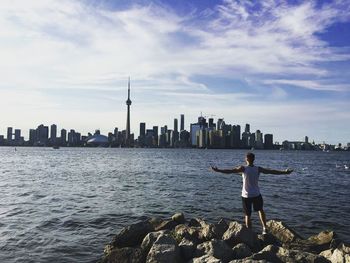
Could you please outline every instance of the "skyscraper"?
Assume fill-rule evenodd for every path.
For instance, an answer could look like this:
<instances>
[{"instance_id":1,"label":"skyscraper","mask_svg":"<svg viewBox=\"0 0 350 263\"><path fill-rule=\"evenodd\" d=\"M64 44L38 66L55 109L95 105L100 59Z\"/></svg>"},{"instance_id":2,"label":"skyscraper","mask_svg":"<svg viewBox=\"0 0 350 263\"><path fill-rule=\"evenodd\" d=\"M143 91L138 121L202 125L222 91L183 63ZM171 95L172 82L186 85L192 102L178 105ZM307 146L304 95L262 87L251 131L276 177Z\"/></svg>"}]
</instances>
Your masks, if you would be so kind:
<instances>
[{"instance_id":1,"label":"skyscraper","mask_svg":"<svg viewBox=\"0 0 350 263\"><path fill-rule=\"evenodd\" d=\"M180 131L184 130L184 114L181 114L180 117L181 121L180 119Z\"/></svg>"},{"instance_id":2,"label":"skyscraper","mask_svg":"<svg viewBox=\"0 0 350 263\"><path fill-rule=\"evenodd\" d=\"M54 143L57 137L57 125L53 124L52 124L50 128L50 139L52 143Z\"/></svg>"},{"instance_id":3,"label":"skyscraper","mask_svg":"<svg viewBox=\"0 0 350 263\"><path fill-rule=\"evenodd\" d=\"M130 99L130 78L129 76L128 85L128 98L126 102L127 108L127 115L126 128L125 145L126 147L130 147L131 145L130 127L130 106L132 103Z\"/></svg>"},{"instance_id":4,"label":"skyscraper","mask_svg":"<svg viewBox=\"0 0 350 263\"><path fill-rule=\"evenodd\" d=\"M12 141L13 129L12 127L8 127L7 130L7 141L10 142Z\"/></svg>"},{"instance_id":5,"label":"skyscraper","mask_svg":"<svg viewBox=\"0 0 350 263\"><path fill-rule=\"evenodd\" d=\"M174 120L174 132L178 132L178 120L176 117Z\"/></svg>"},{"instance_id":6,"label":"skyscraper","mask_svg":"<svg viewBox=\"0 0 350 263\"><path fill-rule=\"evenodd\" d=\"M146 123L142 122L140 124L140 132L139 133L140 137L145 137L146 131Z\"/></svg>"}]
</instances>

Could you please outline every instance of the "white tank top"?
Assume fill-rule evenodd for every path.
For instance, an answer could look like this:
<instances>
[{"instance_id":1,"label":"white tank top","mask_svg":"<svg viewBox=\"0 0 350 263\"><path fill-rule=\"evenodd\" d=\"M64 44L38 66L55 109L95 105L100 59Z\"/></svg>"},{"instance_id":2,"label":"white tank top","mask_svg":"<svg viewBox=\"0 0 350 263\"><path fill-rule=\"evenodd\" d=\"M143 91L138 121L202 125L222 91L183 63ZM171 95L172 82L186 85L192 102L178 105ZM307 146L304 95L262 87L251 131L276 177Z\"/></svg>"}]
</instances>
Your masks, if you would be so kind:
<instances>
[{"instance_id":1,"label":"white tank top","mask_svg":"<svg viewBox=\"0 0 350 263\"><path fill-rule=\"evenodd\" d=\"M244 171L242 174L243 181L242 192L242 197L248 198L253 197L259 196L260 192L258 184L259 176L259 167L255 166L246 166L244 167Z\"/></svg>"}]
</instances>

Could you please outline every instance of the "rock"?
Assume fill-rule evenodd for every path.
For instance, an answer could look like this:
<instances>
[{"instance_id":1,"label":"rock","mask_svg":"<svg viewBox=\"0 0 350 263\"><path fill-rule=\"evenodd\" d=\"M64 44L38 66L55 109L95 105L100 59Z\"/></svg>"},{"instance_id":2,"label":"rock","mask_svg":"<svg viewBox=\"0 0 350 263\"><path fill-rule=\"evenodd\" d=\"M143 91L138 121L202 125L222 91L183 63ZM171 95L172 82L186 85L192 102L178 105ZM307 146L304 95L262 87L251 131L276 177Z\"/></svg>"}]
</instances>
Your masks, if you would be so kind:
<instances>
[{"instance_id":1,"label":"rock","mask_svg":"<svg viewBox=\"0 0 350 263\"><path fill-rule=\"evenodd\" d=\"M222 239L223 235L226 231L228 229L229 225L224 219L220 219L218 223L215 224L215 230L216 238L221 239Z\"/></svg>"},{"instance_id":2,"label":"rock","mask_svg":"<svg viewBox=\"0 0 350 263\"><path fill-rule=\"evenodd\" d=\"M173 239L170 235L162 234L164 235L160 235L154 243L149 252L147 256L146 261L148 263L176 263L180 262L180 252L177 244L174 238Z\"/></svg>"},{"instance_id":3,"label":"rock","mask_svg":"<svg viewBox=\"0 0 350 263\"><path fill-rule=\"evenodd\" d=\"M216 232L216 228L214 224L208 223L203 220L199 220L200 225L201 229L199 231L199 239L203 241L208 241L215 238L218 238Z\"/></svg>"},{"instance_id":4,"label":"rock","mask_svg":"<svg viewBox=\"0 0 350 263\"><path fill-rule=\"evenodd\" d=\"M126 247L124 248L116 248L112 250L111 251L108 256L107 256L100 262L103 263L140 263L144 262L145 259L141 249L137 248Z\"/></svg>"},{"instance_id":5,"label":"rock","mask_svg":"<svg viewBox=\"0 0 350 263\"><path fill-rule=\"evenodd\" d=\"M208 255L203 255L203 256L195 258L191 259L193 260L188 261L188 263L222 263L222 261L212 256Z\"/></svg>"},{"instance_id":6,"label":"rock","mask_svg":"<svg viewBox=\"0 0 350 263\"><path fill-rule=\"evenodd\" d=\"M171 230L175 228L179 223L175 221L171 220L165 220L159 224L155 229L156 231L165 230Z\"/></svg>"},{"instance_id":7,"label":"rock","mask_svg":"<svg viewBox=\"0 0 350 263\"><path fill-rule=\"evenodd\" d=\"M141 243L144 238L148 233L153 231L154 229L152 225L149 221L144 221L137 223L126 227L121 230L120 233L115 236L111 244L115 247L132 247L141 244Z\"/></svg>"},{"instance_id":8,"label":"rock","mask_svg":"<svg viewBox=\"0 0 350 263\"><path fill-rule=\"evenodd\" d=\"M231 248L222 240L213 239L213 240L202 243L198 245L197 246L195 253L195 257L200 257L204 255L209 255L222 260L222 262L227 262L233 259L233 252Z\"/></svg>"},{"instance_id":9,"label":"rock","mask_svg":"<svg viewBox=\"0 0 350 263\"><path fill-rule=\"evenodd\" d=\"M174 231L176 236L177 236L182 239L184 238L193 242L196 244L200 243L199 236L200 227L192 227L182 224L176 226Z\"/></svg>"},{"instance_id":10,"label":"rock","mask_svg":"<svg viewBox=\"0 0 350 263\"><path fill-rule=\"evenodd\" d=\"M248 257L252 255L252 251L251 250L247 245L243 243L239 243L232 249L233 253L233 258L238 259L242 259Z\"/></svg>"},{"instance_id":11,"label":"rock","mask_svg":"<svg viewBox=\"0 0 350 263\"><path fill-rule=\"evenodd\" d=\"M270 233L278 239L281 243L285 243L292 242L298 239L302 239L299 235L285 224L280 221L271 220L267 222L268 233L269 232Z\"/></svg>"},{"instance_id":12,"label":"rock","mask_svg":"<svg viewBox=\"0 0 350 263\"><path fill-rule=\"evenodd\" d=\"M238 244L239 243L244 243L250 247L251 248L257 247L259 244L257 237L257 235L250 229L249 229L242 225L237 222L233 221L234 222L230 222L228 229L226 231L223 236L223 240L225 240L230 246L234 246Z\"/></svg>"},{"instance_id":13,"label":"rock","mask_svg":"<svg viewBox=\"0 0 350 263\"><path fill-rule=\"evenodd\" d=\"M141 246L141 248L146 255L147 255L149 251L153 245L154 243L160 235L164 235L165 233L165 231L163 230L161 231L155 232L151 232L146 235L146 236L143 240Z\"/></svg>"},{"instance_id":14,"label":"rock","mask_svg":"<svg viewBox=\"0 0 350 263\"><path fill-rule=\"evenodd\" d=\"M184 224L185 222L185 218L183 213L175 213L172 217L171 219L179 224Z\"/></svg>"},{"instance_id":15,"label":"rock","mask_svg":"<svg viewBox=\"0 0 350 263\"><path fill-rule=\"evenodd\" d=\"M300 263L328 263L329 261L323 257L322 256L306 252L294 250L284 249L286 248L278 247L273 245L269 245L259 252L255 254L254 254L248 259L259 260L266 260L270 262L277 262Z\"/></svg>"},{"instance_id":16,"label":"rock","mask_svg":"<svg viewBox=\"0 0 350 263\"><path fill-rule=\"evenodd\" d=\"M258 239L260 243L260 247L264 248L265 247L269 245L271 245L282 246L281 242L274 236L272 234L268 233L263 235L258 235Z\"/></svg>"},{"instance_id":17,"label":"rock","mask_svg":"<svg viewBox=\"0 0 350 263\"><path fill-rule=\"evenodd\" d=\"M261 260L245 259L236 259L238 260L233 260L228 263L267 263L267 261L265 260Z\"/></svg>"},{"instance_id":18,"label":"rock","mask_svg":"<svg viewBox=\"0 0 350 263\"><path fill-rule=\"evenodd\" d=\"M326 250L321 252L320 255L324 257L333 263L350 263L350 247L344 245L344 244L340 244L339 247L333 250L333 249Z\"/></svg>"},{"instance_id":19,"label":"rock","mask_svg":"<svg viewBox=\"0 0 350 263\"><path fill-rule=\"evenodd\" d=\"M188 222L188 226L193 227L199 227L201 226L200 221L200 219L195 219L197 218L193 219L194 218L190 219L189 224Z\"/></svg>"},{"instance_id":20,"label":"rock","mask_svg":"<svg viewBox=\"0 0 350 263\"><path fill-rule=\"evenodd\" d=\"M309 237L307 240L303 240L297 239L293 242L284 244L283 247L290 249L299 250L313 253L318 254L322 251L326 250L330 248L331 248L331 244L335 236L334 232L330 231L325 231L321 232L317 235Z\"/></svg>"},{"instance_id":21,"label":"rock","mask_svg":"<svg viewBox=\"0 0 350 263\"><path fill-rule=\"evenodd\" d=\"M180 253L183 259L188 260L192 258L195 250L196 248L196 246L193 241L188 240L184 238L179 244Z\"/></svg>"}]
</instances>

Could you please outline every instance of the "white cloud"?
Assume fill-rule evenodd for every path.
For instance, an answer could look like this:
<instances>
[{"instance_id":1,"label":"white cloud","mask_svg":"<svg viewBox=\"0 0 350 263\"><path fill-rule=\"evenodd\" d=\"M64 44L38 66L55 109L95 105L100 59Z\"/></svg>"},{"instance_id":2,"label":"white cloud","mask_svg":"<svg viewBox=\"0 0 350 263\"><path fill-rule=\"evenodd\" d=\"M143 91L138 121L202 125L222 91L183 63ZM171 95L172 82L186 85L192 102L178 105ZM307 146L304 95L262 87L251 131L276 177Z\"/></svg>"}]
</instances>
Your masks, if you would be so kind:
<instances>
[{"instance_id":1,"label":"white cloud","mask_svg":"<svg viewBox=\"0 0 350 263\"><path fill-rule=\"evenodd\" d=\"M107 108L105 114L95 118L106 122L112 108L108 108L111 99L116 103L123 102L127 76L131 75L134 98L143 108L134 104L135 115L147 119L143 115L150 111L159 124L165 121L165 113L170 114L180 110L188 110L194 117L202 108L212 113L211 105L220 115L230 114L233 101L239 105L239 100L247 100L251 105L239 114L254 116L254 106L260 100L285 100L289 96L281 86L288 85L319 91L349 92L348 86L341 84L329 84L326 78L335 73L321 63L332 61L350 61L349 51L344 48L332 48L315 34L325 31L334 21L349 21L349 7L341 1L325 4L319 9L311 2L304 2L298 5L289 5L275 1L264 1L256 4L260 8L252 10L252 2L226 0L214 9L201 13L191 12L186 16L181 16L171 9L153 4L145 6L134 5L124 10L110 10L103 6L89 5L81 1L36 0L32 1L4 0L0 2L0 88L9 100L16 104L17 110L11 114L11 118L2 120L1 126L9 125L11 119L21 123L21 112L33 111L32 107L16 100L25 92L27 100L34 101L46 109L45 116L41 113L31 116L33 124L49 117L67 124L67 112L88 111L91 115L95 107ZM225 77L232 80L232 88L221 92L220 85L209 86L199 79L197 75ZM252 83L247 83L247 89L255 85L267 90L253 96L249 90L236 92L235 79L254 79ZM88 96L88 90L107 94L91 97L92 104L91 111L83 105L88 99L76 95L79 89ZM113 115L123 120L124 103L114 108L121 115ZM86 127L87 119L75 120L76 125ZM49 90L61 90L59 98L55 98ZM9 104L0 104L0 111L6 111ZM152 106L141 101L152 98ZM269 105L258 105L262 108L268 109ZM106 92L116 91L114 96ZM259 120L253 116L251 122ZM192 103L187 107L189 98ZM212 100L221 102L212 104ZM164 104L169 106L165 111ZM266 114L274 114L266 110ZM153 109L159 109L157 114Z\"/></svg>"}]
</instances>

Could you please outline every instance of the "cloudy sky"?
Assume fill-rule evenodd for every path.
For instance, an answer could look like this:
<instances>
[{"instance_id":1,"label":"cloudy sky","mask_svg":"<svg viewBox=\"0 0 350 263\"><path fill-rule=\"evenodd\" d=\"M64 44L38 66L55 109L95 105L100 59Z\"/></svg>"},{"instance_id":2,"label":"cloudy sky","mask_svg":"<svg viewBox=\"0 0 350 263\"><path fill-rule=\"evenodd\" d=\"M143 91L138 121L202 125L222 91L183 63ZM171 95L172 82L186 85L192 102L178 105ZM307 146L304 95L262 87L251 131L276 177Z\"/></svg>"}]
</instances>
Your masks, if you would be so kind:
<instances>
[{"instance_id":1,"label":"cloudy sky","mask_svg":"<svg viewBox=\"0 0 350 263\"><path fill-rule=\"evenodd\" d=\"M350 0L336 1L281 1L277 0L255 1L214 0L140 1L116 0L0 0L0 81L1 101L0 134L5 134L7 126L21 128L26 138L29 129L42 123L48 125L56 123L59 128L74 129L83 133L100 129L104 134L116 127L125 129L126 113L127 78L131 76L132 98L131 126L137 136L139 123L144 121L148 127L155 125L173 127L173 119L184 113L187 127L200 115L224 118L227 123L244 125L249 122L253 130L260 129L264 133L273 133L276 141L289 140L300 140L306 135L318 142L350 142Z\"/></svg>"}]
</instances>

